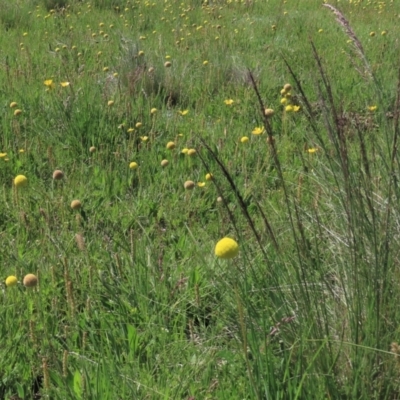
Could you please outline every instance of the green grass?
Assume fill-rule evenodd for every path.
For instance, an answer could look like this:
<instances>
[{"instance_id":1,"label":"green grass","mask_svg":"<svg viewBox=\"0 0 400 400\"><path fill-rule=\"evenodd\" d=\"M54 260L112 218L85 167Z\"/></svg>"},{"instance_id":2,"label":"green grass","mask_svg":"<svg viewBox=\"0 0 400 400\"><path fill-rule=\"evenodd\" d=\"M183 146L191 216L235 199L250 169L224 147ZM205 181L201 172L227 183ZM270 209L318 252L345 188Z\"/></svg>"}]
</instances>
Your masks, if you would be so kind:
<instances>
[{"instance_id":1,"label":"green grass","mask_svg":"<svg viewBox=\"0 0 400 400\"><path fill-rule=\"evenodd\" d=\"M2 291L0 313L0 398L11 399L264 399L392 399L400 397L399 364L400 236L400 199L398 147L400 100L399 79L399 5L393 1L331 1L344 14L363 48L361 53L330 10L317 1L218 1L22 0L0 3L0 222ZM228 261L214 256L215 243L227 235L239 242L239 256ZM289 103L299 107L297 112L285 111L280 90L289 82L292 87ZM37 288L25 288L22 278L30 272L38 276ZM28 186L16 188L12 180L19 174L27 176ZM7 287L4 280L12 274L18 278L17 286ZM73 199L80 199L83 208L74 211L70 206ZM57 168L65 172L62 180L51 178ZM267 119L260 110L272 108L275 114ZM183 189L187 180L196 183L193 191ZM182 149L196 149L193 157L183 153ZM169 141L175 142L175 149L165 148ZM264 133L252 134L256 127Z\"/></svg>"}]
</instances>

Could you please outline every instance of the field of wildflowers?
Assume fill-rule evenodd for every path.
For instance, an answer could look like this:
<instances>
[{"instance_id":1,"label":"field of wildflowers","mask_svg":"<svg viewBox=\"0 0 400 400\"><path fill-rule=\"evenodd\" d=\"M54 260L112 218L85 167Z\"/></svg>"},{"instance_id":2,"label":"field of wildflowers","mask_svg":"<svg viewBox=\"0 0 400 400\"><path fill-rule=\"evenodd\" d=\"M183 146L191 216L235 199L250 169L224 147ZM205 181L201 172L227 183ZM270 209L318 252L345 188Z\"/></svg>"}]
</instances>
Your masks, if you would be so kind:
<instances>
[{"instance_id":1,"label":"field of wildflowers","mask_svg":"<svg viewBox=\"0 0 400 400\"><path fill-rule=\"evenodd\" d=\"M0 2L0 239L1 303L0 398L10 399L395 399L400 397L400 309L400 168L398 151L400 128L400 3L395 0L334 0L330 2L291 0L17 0Z\"/></svg>"}]
</instances>

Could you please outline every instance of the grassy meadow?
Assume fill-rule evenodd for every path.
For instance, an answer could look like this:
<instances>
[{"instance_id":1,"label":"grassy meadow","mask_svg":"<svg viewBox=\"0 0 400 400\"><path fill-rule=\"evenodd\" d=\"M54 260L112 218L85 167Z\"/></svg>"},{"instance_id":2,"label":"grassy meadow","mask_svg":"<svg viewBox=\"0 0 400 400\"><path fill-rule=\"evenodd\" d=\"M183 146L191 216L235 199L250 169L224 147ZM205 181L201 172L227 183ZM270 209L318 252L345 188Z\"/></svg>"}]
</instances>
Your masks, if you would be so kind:
<instances>
[{"instance_id":1,"label":"grassy meadow","mask_svg":"<svg viewBox=\"0 0 400 400\"><path fill-rule=\"evenodd\" d=\"M12 400L39 399L222 399L400 399L400 168L398 151L400 130L400 3L396 0L332 0L327 7L319 0L89 0L9 0L0 2L0 246L1 297L0 398ZM239 245L226 254L215 245L228 236Z\"/></svg>"}]
</instances>

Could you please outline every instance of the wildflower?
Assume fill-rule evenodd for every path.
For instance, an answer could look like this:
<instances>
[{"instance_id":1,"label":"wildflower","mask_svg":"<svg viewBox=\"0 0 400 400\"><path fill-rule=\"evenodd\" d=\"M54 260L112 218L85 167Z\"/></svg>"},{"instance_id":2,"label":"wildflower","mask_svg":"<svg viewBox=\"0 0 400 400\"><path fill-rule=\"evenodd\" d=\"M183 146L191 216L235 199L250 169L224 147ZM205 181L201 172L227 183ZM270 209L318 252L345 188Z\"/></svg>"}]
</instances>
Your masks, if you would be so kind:
<instances>
[{"instance_id":1,"label":"wildflower","mask_svg":"<svg viewBox=\"0 0 400 400\"><path fill-rule=\"evenodd\" d=\"M369 35L371 36L369 37L374 37L376 33L373 31L372 32L371 31Z\"/></svg>"},{"instance_id":2,"label":"wildflower","mask_svg":"<svg viewBox=\"0 0 400 400\"><path fill-rule=\"evenodd\" d=\"M138 56L144 56L144 54L145 54L143 50L142 50L138 52Z\"/></svg>"},{"instance_id":3,"label":"wildflower","mask_svg":"<svg viewBox=\"0 0 400 400\"><path fill-rule=\"evenodd\" d=\"M225 237L218 242L215 247L215 255L220 258L225 259L229 259L233 258L237 256L239 251L239 247L236 241L230 238L226 237Z\"/></svg>"},{"instance_id":4,"label":"wildflower","mask_svg":"<svg viewBox=\"0 0 400 400\"><path fill-rule=\"evenodd\" d=\"M33 274L28 274L24 277L23 282L24 286L27 287L34 287L37 285L38 281L37 277Z\"/></svg>"},{"instance_id":5,"label":"wildflower","mask_svg":"<svg viewBox=\"0 0 400 400\"><path fill-rule=\"evenodd\" d=\"M285 111L288 112L290 112L294 111L294 107L292 105L288 105L285 107Z\"/></svg>"},{"instance_id":6,"label":"wildflower","mask_svg":"<svg viewBox=\"0 0 400 400\"><path fill-rule=\"evenodd\" d=\"M135 132L134 131L135 129L131 127L132 128L128 128L127 131L129 133Z\"/></svg>"},{"instance_id":7,"label":"wildflower","mask_svg":"<svg viewBox=\"0 0 400 400\"><path fill-rule=\"evenodd\" d=\"M54 89L55 87L55 85L52 79L49 79L44 81L44 85L46 86L48 90Z\"/></svg>"},{"instance_id":8,"label":"wildflower","mask_svg":"<svg viewBox=\"0 0 400 400\"><path fill-rule=\"evenodd\" d=\"M203 60L203 65L206 66L208 65L208 61L206 59L204 62Z\"/></svg>"},{"instance_id":9,"label":"wildflower","mask_svg":"<svg viewBox=\"0 0 400 400\"><path fill-rule=\"evenodd\" d=\"M184 116L188 114L189 112L189 110L182 110L184 111L179 111L179 114L182 116Z\"/></svg>"},{"instance_id":10,"label":"wildflower","mask_svg":"<svg viewBox=\"0 0 400 400\"><path fill-rule=\"evenodd\" d=\"M89 148L89 152L92 153L96 152L96 147L92 146Z\"/></svg>"},{"instance_id":11,"label":"wildflower","mask_svg":"<svg viewBox=\"0 0 400 400\"><path fill-rule=\"evenodd\" d=\"M140 136L140 139L144 142L145 142L150 138L147 136Z\"/></svg>"},{"instance_id":12,"label":"wildflower","mask_svg":"<svg viewBox=\"0 0 400 400\"><path fill-rule=\"evenodd\" d=\"M316 153L318 150L318 148L310 148L306 150L308 151L307 152L310 154Z\"/></svg>"},{"instance_id":13,"label":"wildflower","mask_svg":"<svg viewBox=\"0 0 400 400\"><path fill-rule=\"evenodd\" d=\"M108 106L110 107L114 105L114 101L113 100L109 100L107 103Z\"/></svg>"},{"instance_id":14,"label":"wildflower","mask_svg":"<svg viewBox=\"0 0 400 400\"><path fill-rule=\"evenodd\" d=\"M294 105L293 107L293 111L296 112L298 112L299 111L301 107L297 105Z\"/></svg>"},{"instance_id":15,"label":"wildflower","mask_svg":"<svg viewBox=\"0 0 400 400\"><path fill-rule=\"evenodd\" d=\"M166 167L169 163L169 161L165 159L161 161L161 165L162 167Z\"/></svg>"},{"instance_id":16,"label":"wildflower","mask_svg":"<svg viewBox=\"0 0 400 400\"><path fill-rule=\"evenodd\" d=\"M140 128L142 126L142 122L137 122L135 125L136 128Z\"/></svg>"},{"instance_id":17,"label":"wildflower","mask_svg":"<svg viewBox=\"0 0 400 400\"><path fill-rule=\"evenodd\" d=\"M323 29L319 29L318 32L319 33L323 33Z\"/></svg>"},{"instance_id":18,"label":"wildflower","mask_svg":"<svg viewBox=\"0 0 400 400\"><path fill-rule=\"evenodd\" d=\"M7 287L12 287L16 285L17 285L18 282L16 277L14 276L8 276L6 279L5 283Z\"/></svg>"},{"instance_id":19,"label":"wildflower","mask_svg":"<svg viewBox=\"0 0 400 400\"><path fill-rule=\"evenodd\" d=\"M285 84L283 88L284 89L286 93L290 92L292 88L291 84Z\"/></svg>"},{"instance_id":20,"label":"wildflower","mask_svg":"<svg viewBox=\"0 0 400 400\"><path fill-rule=\"evenodd\" d=\"M187 153L188 156L192 156L196 155L197 151L194 149L189 149Z\"/></svg>"},{"instance_id":21,"label":"wildflower","mask_svg":"<svg viewBox=\"0 0 400 400\"><path fill-rule=\"evenodd\" d=\"M240 139L241 143L247 143L249 140L250 139L246 136L244 136Z\"/></svg>"},{"instance_id":22,"label":"wildflower","mask_svg":"<svg viewBox=\"0 0 400 400\"><path fill-rule=\"evenodd\" d=\"M109 71L109 67L103 67L103 72L108 72Z\"/></svg>"},{"instance_id":23,"label":"wildflower","mask_svg":"<svg viewBox=\"0 0 400 400\"><path fill-rule=\"evenodd\" d=\"M14 112L14 116L17 116L21 114L22 112L22 110L20 109L16 109Z\"/></svg>"},{"instance_id":24,"label":"wildflower","mask_svg":"<svg viewBox=\"0 0 400 400\"><path fill-rule=\"evenodd\" d=\"M262 127L257 127L253 129L252 134L256 135L260 135L264 132L264 128Z\"/></svg>"},{"instance_id":25,"label":"wildflower","mask_svg":"<svg viewBox=\"0 0 400 400\"><path fill-rule=\"evenodd\" d=\"M67 87L70 86L70 82L66 82L68 81L64 82L62 82L59 84L63 87Z\"/></svg>"},{"instance_id":26,"label":"wildflower","mask_svg":"<svg viewBox=\"0 0 400 400\"><path fill-rule=\"evenodd\" d=\"M170 61L166 61L164 64L164 67L168 68L172 66L172 63Z\"/></svg>"},{"instance_id":27,"label":"wildflower","mask_svg":"<svg viewBox=\"0 0 400 400\"><path fill-rule=\"evenodd\" d=\"M198 182L197 185L199 187L205 187L206 183L204 182Z\"/></svg>"},{"instance_id":28,"label":"wildflower","mask_svg":"<svg viewBox=\"0 0 400 400\"><path fill-rule=\"evenodd\" d=\"M0 153L0 158L6 158L7 157L7 153Z\"/></svg>"},{"instance_id":29,"label":"wildflower","mask_svg":"<svg viewBox=\"0 0 400 400\"><path fill-rule=\"evenodd\" d=\"M371 112L373 112L377 110L377 106L375 105L371 106L368 106L368 110Z\"/></svg>"},{"instance_id":30,"label":"wildflower","mask_svg":"<svg viewBox=\"0 0 400 400\"><path fill-rule=\"evenodd\" d=\"M288 101L287 98L284 97L283 99L282 97L280 101L281 105L285 105Z\"/></svg>"},{"instance_id":31,"label":"wildflower","mask_svg":"<svg viewBox=\"0 0 400 400\"><path fill-rule=\"evenodd\" d=\"M184 183L184 187L186 190L190 190L194 189L195 185L195 183L193 181L189 180Z\"/></svg>"},{"instance_id":32,"label":"wildflower","mask_svg":"<svg viewBox=\"0 0 400 400\"><path fill-rule=\"evenodd\" d=\"M55 170L53 173L53 179L56 180L60 180L64 177L64 173L60 170Z\"/></svg>"},{"instance_id":33,"label":"wildflower","mask_svg":"<svg viewBox=\"0 0 400 400\"><path fill-rule=\"evenodd\" d=\"M268 117L268 118L273 116L274 114L274 110L270 108L266 108L264 111L265 116Z\"/></svg>"},{"instance_id":34,"label":"wildflower","mask_svg":"<svg viewBox=\"0 0 400 400\"><path fill-rule=\"evenodd\" d=\"M185 149L182 149L181 153L183 154L187 154L189 150L188 148L183 148Z\"/></svg>"},{"instance_id":35,"label":"wildflower","mask_svg":"<svg viewBox=\"0 0 400 400\"><path fill-rule=\"evenodd\" d=\"M205 177L207 181L209 181L213 180L213 174L209 173L207 173Z\"/></svg>"},{"instance_id":36,"label":"wildflower","mask_svg":"<svg viewBox=\"0 0 400 400\"><path fill-rule=\"evenodd\" d=\"M153 116L156 112L157 114L157 108L151 108L150 112Z\"/></svg>"},{"instance_id":37,"label":"wildflower","mask_svg":"<svg viewBox=\"0 0 400 400\"><path fill-rule=\"evenodd\" d=\"M382 37L383 36L387 35L387 31L385 30L381 32Z\"/></svg>"},{"instance_id":38,"label":"wildflower","mask_svg":"<svg viewBox=\"0 0 400 400\"><path fill-rule=\"evenodd\" d=\"M171 141L167 143L166 148L169 150L171 150L175 148L175 143Z\"/></svg>"},{"instance_id":39,"label":"wildflower","mask_svg":"<svg viewBox=\"0 0 400 400\"><path fill-rule=\"evenodd\" d=\"M10 104L10 108L13 108L17 107L17 103L15 102L11 102Z\"/></svg>"},{"instance_id":40,"label":"wildflower","mask_svg":"<svg viewBox=\"0 0 400 400\"><path fill-rule=\"evenodd\" d=\"M80 200L78 200L76 199L72 201L70 206L73 210L77 210L81 208L82 205Z\"/></svg>"},{"instance_id":41,"label":"wildflower","mask_svg":"<svg viewBox=\"0 0 400 400\"><path fill-rule=\"evenodd\" d=\"M135 162L131 162L129 165L129 168L132 169L136 169L138 166L139 165Z\"/></svg>"},{"instance_id":42,"label":"wildflower","mask_svg":"<svg viewBox=\"0 0 400 400\"><path fill-rule=\"evenodd\" d=\"M26 186L28 182L28 179L23 175L19 175L15 177L14 181L14 185L18 188Z\"/></svg>"},{"instance_id":43,"label":"wildflower","mask_svg":"<svg viewBox=\"0 0 400 400\"><path fill-rule=\"evenodd\" d=\"M23 149L19 149L18 151L20 154L25 153L25 150Z\"/></svg>"},{"instance_id":44,"label":"wildflower","mask_svg":"<svg viewBox=\"0 0 400 400\"><path fill-rule=\"evenodd\" d=\"M234 100L232 99L227 99L223 101L225 102L224 103L227 105L229 105L229 106L234 104Z\"/></svg>"}]
</instances>

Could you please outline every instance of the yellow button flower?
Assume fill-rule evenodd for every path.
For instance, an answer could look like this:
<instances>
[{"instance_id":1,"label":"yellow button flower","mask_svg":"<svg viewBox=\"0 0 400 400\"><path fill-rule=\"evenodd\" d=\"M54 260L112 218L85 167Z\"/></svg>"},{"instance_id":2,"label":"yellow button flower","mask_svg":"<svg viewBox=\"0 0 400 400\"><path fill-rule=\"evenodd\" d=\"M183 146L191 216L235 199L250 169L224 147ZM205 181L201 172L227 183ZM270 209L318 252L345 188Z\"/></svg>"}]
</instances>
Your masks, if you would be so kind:
<instances>
[{"instance_id":1,"label":"yellow button flower","mask_svg":"<svg viewBox=\"0 0 400 400\"><path fill-rule=\"evenodd\" d=\"M218 242L215 247L215 255L220 258L225 259L229 259L233 258L237 256L239 252L239 248L238 244L235 240L228 237L225 237Z\"/></svg>"},{"instance_id":2,"label":"yellow button flower","mask_svg":"<svg viewBox=\"0 0 400 400\"><path fill-rule=\"evenodd\" d=\"M28 179L23 175L19 175L15 177L14 182L15 186L18 188L26 186L28 182Z\"/></svg>"}]
</instances>

